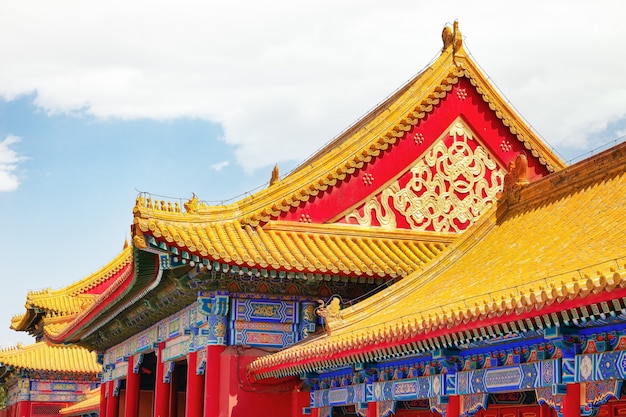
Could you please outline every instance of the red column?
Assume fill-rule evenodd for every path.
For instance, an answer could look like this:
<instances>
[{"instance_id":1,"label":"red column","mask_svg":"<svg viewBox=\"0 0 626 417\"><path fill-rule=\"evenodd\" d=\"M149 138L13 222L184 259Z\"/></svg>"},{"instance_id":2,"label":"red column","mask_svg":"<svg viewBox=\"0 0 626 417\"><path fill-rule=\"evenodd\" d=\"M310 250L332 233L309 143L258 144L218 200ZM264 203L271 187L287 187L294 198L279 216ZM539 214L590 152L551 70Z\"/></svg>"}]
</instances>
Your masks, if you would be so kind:
<instances>
[{"instance_id":1,"label":"red column","mask_svg":"<svg viewBox=\"0 0 626 417\"><path fill-rule=\"evenodd\" d=\"M580 397L581 393L580 384L576 383L571 384L567 384L566 389L566 393L563 397L563 417L581 417L580 404Z\"/></svg>"},{"instance_id":2,"label":"red column","mask_svg":"<svg viewBox=\"0 0 626 417\"><path fill-rule=\"evenodd\" d=\"M197 352L190 352L187 359L187 386L185 412L185 417L198 417L202 416L203 404L204 380L204 375L199 375L196 373L197 363Z\"/></svg>"},{"instance_id":3,"label":"red column","mask_svg":"<svg viewBox=\"0 0 626 417\"><path fill-rule=\"evenodd\" d=\"M164 372L165 372L164 365L162 361L162 353L165 346L163 342L159 344L156 354L157 361L156 366L156 373L154 407L154 417L169 417L170 391L169 383L163 382Z\"/></svg>"},{"instance_id":4,"label":"red column","mask_svg":"<svg viewBox=\"0 0 626 417\"><path fill-rule=\"evenodd\" d=\"M30 417L31 415L31 402L29 401L23 401L19 403L18 416L21 417Z\"/></svg>"},{"instance_id":5,"label":"red column","mask_svg":"<svg viewBox=\"0 0 626 417\"><path fill-rule=\"evenodd\" d=\"M204 417L211 417L218 416L220 410L219 397L220 375L220 355L225 350L225 346L217 345L211 345L207 347L205 373L204 396Z\"/></svg>"},{"instance_id":6,"label":"red column","mask_svg":"<svg viewBox=\"0 0 626 417\"><path fill-rule=\"evenodd\" d=\"M178 390L177 392L178 384L179 372L177 367L174 367L170 376L170 380L169 384L170 388L170 393L169 416L177 416L178 408Z\"/></svg>"},{"instance_id":7,"label":"red column","mask_svg":"<svg viewBox=\"0 0 626 417\"><path fill-rule=\"evenodd\" d=\"M301 391L300 385L297 385L292 393L292 405L291 403L292 410L291 417L299 417L303 416L302 410L306 407L310 407L310 391Z\"/></svg>"},{"instance_id":8,"label":"red column","mask_svg":"<svg viewBox=\"0 0 626 417\"><path fill-rule=\"evenodd\" d=\"M134 373L133 370L135 366L135 357L131 355L128 360L128 368L126 382L126 393L124 413L124 417L138 417L139 413L140 378L140 373Z\"/></svg>"},{"instance_id":9,"label":"red column","mask_svg":"<svg viewBox=\"0 0 626 417\"><path fill-rule=\"evenodd\" d=\"M107 417L118 417L119 411L119 396L114 396L114 391L117 381L113 380L108 382L109 387L108 387L107 410Z\"/></svg>"},{"instance_id":10,"label":"red column","mask_svg":"<svg viewBox=\"0 0 626 417\"><path fill-rule=\"evenodd\" d=\"M319 417L319 408L311 408L311 417ZM369 417L369 404L368 406L368 417Z\"/></svg>"},{"instance_id":11,"label":"red column","mask_svg":"<svg viewBox=\"0 0 626 417\"><path fill-rule=\"evenodd\" d=\"M459 417L460 415L460 396L456 395L452 395L448 397L448 403L446 406L446 416L444 417Z\"/></svg>"},{"instance_id":12,"label":"red column","mask_svg":"<svg viewBox=\"0 0 626 417\"><path fill-rule=\"evenodd\" d=\"M367 410L366 417L378 417L377 414L377 403L375 402L368 402L368 406Z\"/></svg>"},{"instance_id":13,"label":"red column","mask_svg":"<svg viewBox=\"0 0 626 417\"><path fill-rule=\"evenodd\" d=\"M108 417L107 412L107 382L102 381L100 387L100 399L99 416L102 417Z\"/></svg>"},{"instance_id":14,"label":"red column","mask_svg":"<svg viewBox=\"0 0 626 417\"><path fill-rule=\"evenodd\" d=\"M539 417L552 417L552 410L548 404L544 403L545 404L541 404L540 409Z\"/></svg>"}]
</instances>

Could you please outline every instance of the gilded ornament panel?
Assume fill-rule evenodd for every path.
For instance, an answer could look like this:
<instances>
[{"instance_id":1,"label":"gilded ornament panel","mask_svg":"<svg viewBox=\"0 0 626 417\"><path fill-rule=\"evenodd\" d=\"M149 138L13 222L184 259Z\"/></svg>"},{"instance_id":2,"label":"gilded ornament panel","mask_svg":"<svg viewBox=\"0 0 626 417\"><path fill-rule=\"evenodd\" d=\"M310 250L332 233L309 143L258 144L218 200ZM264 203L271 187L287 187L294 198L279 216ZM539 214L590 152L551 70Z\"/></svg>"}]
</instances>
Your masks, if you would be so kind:
<instances>
[{"instance_id":1,"label":"gilded ornament panel","mask_svg":"<svg viewBox=\"0 0 626 417\"><path fill-rule=\"evenodd\" d=\"M405 225L412 230L444 232L458 232L464 230L476 220L487 205L494 201L503 184L505 172L474 137L469 128L459 118L446 135L435 143L427 153L412 166L410 170L362 205L345 216L345 221L363 226L378 226L391 229Z\"/></svg>"}]
</instances>

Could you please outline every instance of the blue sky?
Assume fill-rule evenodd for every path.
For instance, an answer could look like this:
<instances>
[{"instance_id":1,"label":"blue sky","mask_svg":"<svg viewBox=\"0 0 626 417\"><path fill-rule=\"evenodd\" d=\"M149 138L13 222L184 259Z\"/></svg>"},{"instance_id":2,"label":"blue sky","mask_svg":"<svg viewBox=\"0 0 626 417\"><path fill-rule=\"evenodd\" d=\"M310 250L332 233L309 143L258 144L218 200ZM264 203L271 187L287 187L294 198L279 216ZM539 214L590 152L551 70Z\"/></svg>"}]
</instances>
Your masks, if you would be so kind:
<instances>
[{"instance_id":1,"label":"blue sky","mask_svg":"<svg viewBox=\"0 0 626 417\"><path fill-rule=\"evenodd\" d=\"M0 347L33 340L8 328L12 316L23 312L28 290L57 289L91 274L115 256L128 238L134 202L139 190L170 199L188 199L193 191L200 199L219 203L266 185L275 162L283 175L346 128L423 68L440 52L442 27L458 18L468 51L526 120L567 161L605 144L623 141L626 125L626 52L621 44L626 37L626 28L620 20L626 8L621 1L510 1L505 11L500 1L451 1L441 4L406 1L287 2L283 1L183 2L106 2L56 1L13 2L0 0L0 251L0 278L5 285L0 300Z\"/></svg>"}]
</instances>

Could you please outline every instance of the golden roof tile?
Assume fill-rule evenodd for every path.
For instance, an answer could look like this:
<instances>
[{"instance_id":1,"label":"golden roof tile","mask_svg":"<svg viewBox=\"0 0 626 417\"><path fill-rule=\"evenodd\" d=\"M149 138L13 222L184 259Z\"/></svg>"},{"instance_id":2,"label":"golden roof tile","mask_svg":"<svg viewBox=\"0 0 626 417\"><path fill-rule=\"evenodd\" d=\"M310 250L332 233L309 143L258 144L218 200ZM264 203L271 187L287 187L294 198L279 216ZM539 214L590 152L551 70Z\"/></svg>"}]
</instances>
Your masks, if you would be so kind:
<instances>
[{"instance_id":1,"label":"golden roof tile","mask_svg":"<svg viewBox=\"0 0 626 417\"><path fill-rule=\"evenodd\" d=\"M359 350L370 350L383 343L401 344L426 339L434 332L452 332L456 326L474 322L476 327L486 318L500 317L503 322L524 313L538 312L550 305L602 293L608 299L615 288L626 287L626 256L622 239L626 231L626 142L612 149L504 196L497 206L490 208L478 223L449 248L444 256L429 264L423 272L417 272L364 301L342 310L335 320L328 323L330 334L306 340L281 352L260 358L248 368L259 377L270 376L272 371L292 369L296 363L309 362L321 369L332 365L326 360L332 355L348 355Z\"/></svg>"},{"instance_id":2,"label":"golden roof tile","mask_svg":"<svg viewBox=\"0 0 626 417\"><path fill-rule=\"evenodd\" d=\"M91 412L95 413L99 412L100 402L100 388L96 388L86 393L86 398L82 401L77 402L69 406L59 410L60 415L69 416L82 416Z\"/></svg>"},{"instance_id":3,"label":"golden roof tile","mask_svg":"<svg viewBox=\"0 0 626 417\"><path fill-rule=\"evenodd\" d=\"M84 348L76 346L55 345L44 342L39 342L25 346L19 345L15 347L0 350L0 367L21 370L60 372L86 374L97 374L101 372L101 366L97 362L95 352L91 352Z\"/></svg>"},{"instance_id":4,"label":"golden roof tile","mask_svg":"<svg viewBox=\"0 0 626 417\"><path fill-rule=\"evenodd\" d=\"M408 231L387 231L373 227L369 228L347 225L318 225L276 221L263 227L242 227L236 222L207 224L201 221L195 222L191 219L178 222L161 220L157 218L135 218L135 226L143 232L149 232L154 236L185 250L219 261L245 266L280 269L311 273L338 273L359 275L401 277L421 268L445 249L453 239L453 234L437 233L424 233Z\"/></svg>"}]
</instances>

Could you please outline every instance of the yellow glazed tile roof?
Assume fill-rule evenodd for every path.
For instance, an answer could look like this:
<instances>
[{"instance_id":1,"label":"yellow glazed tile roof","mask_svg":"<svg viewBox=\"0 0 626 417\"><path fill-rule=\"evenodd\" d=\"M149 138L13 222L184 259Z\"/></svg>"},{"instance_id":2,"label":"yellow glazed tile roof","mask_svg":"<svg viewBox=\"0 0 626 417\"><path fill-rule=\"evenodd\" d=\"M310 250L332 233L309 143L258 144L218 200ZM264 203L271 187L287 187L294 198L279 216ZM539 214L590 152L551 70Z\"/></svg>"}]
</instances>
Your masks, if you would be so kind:
<instances>
[{"instance_id":1,"label":"yellow glazed tile roof","mask_svg":"<svg viewBox=\"0 0 626 417\"><path fill-rule=\"evenodd\" d=\"M98 412L100 404L100 387L87 392L85 400L76 403L62 409L58 412L62 415L69 416L81 416L87 413L92 412Z\"/></svg>"},{"instance_id":2,"label":"yellow glazed tile roof","mask_svg":"<svg viewBox=\"0 0 626 417\"><path fill-rule=\"evenodd\" d=\"M223 259L234 259L250 257L254 259L259 249L249 251L249 241L234 245L238 253L231 253L215 243L213 236L208 236L210 223L217 225L214 233L223 235L230 242L235 242L242 237L238 231L243 229L248 233L263 234L256 228L274 220L283 213L296 208L341 183L345 179L360 170L404 137L406 132L434 111L440 102L461 78L468 79L494 113L527 150L552 172L564 168L563 162L551 152L490 84L488 79L466 53L461 40L463 35L456 29L454 42L446 46L436 61L336 139L286 177L267 188L235 203L217 206L196 202L185 211L179 204L139 197L134 209L135 223L138 227L135 231L135 238L143 239L139 232L153 232L187 248L194 248L203 253L209 253L213 250ZM297 261L288 267L298 269ZM343 256L340 250L332 256ZM275 262L269 259L264 261L270 265Z\"/></svg>"},{"instance_id":3,"label":"yellow glazed tile roof","mask_svg":"<svg viewBox=\"0 0 626 417\"><path fill-rule=\"evenodd\" d=\"M386 231L379 228L367 228L345 225L319 225L277 221L262 227L242 226L238 221L207 223L192 217L183 217L178 221L166 220L153 217L147 219L135 218L135 225L143 232L149 232L157 238L162 238L178 247L211 259L244 266L279 269L309 273L337 273L375 276L402 277L420 268L438 255L453 240L453 235L438 233L421 233L409 231ZM142 247L146 244L135 238L137 246Z\"/></svg>"},{"instance_id":4,"label":"yellow glazed tile roof","mask_svg":"<svg viewBox=\"0 0 626 417\"><path fill-rule=\"evenodd\" d=\"M333 366L325 361L332 356L349 357L387 343L398 345L426 339L434 332L451 333L456 326L474 323L478 327L483 319L498 317L504 322L517 314L537 312L550 305L601 294L607 299L614 297L609 292L626 286L626 250L623 243L626 227L626 143L545 178L503 198L498 205L491 208L475 226L456 242L444 256L427 266L424 272L414 274L369 298L341 311L341 317L329 324L331 334L310 339L278 353L263 357L251 364L249 370L259 377L276 376L271 371L286 372L294 369L296 363L309 363L321 368Z\"/></svg>"},{"instance_id":5,"label":"yellow glazed tile roof","mask_svg":"<svg viewBox=\"0 0 626 417\"><path fill-rule=\"evenodd\" d=\"M14 347L0 350L0 367L19 370L45 371L74 373L85 374L97 374L101 372L101 366L97 362L95 352L91 352L84 348L76 346L54 345L43 342L38 342L26 346L18 345Z\"/></svg>"},{"instance_id":6,"label":"yellow glazed tile roof","mask_svg":"<svg viewBox=\"0 0 626 417\"><path fill-rule=\"evenodd\" d=\"M39 314L43 314L50 321L59 322L85 310L96 300L98 293L102 292L99 286L105 285L107 280L114 276L127 267L133 261L132 252L132 246L126 244L123 250L110 262L97 271L82 279L58 290L45 289L40 291L31 291L27 294L25 306L27 312L14 316L11 321L11 328L18 331L26 331L39 324L34 322Z\"/></svg>"}]
</instances>

